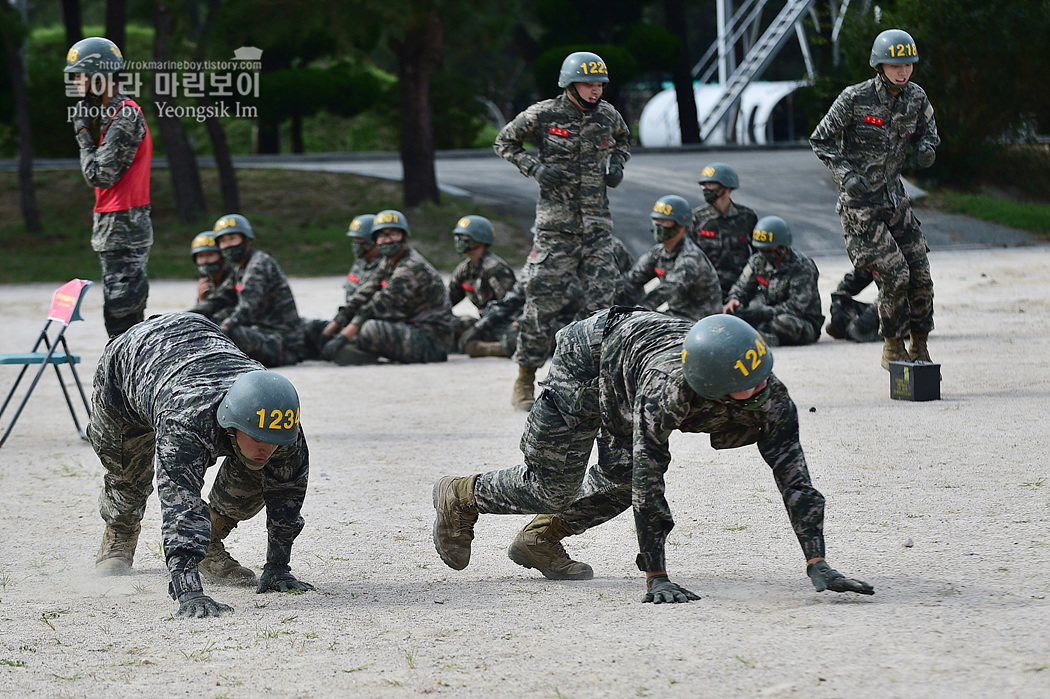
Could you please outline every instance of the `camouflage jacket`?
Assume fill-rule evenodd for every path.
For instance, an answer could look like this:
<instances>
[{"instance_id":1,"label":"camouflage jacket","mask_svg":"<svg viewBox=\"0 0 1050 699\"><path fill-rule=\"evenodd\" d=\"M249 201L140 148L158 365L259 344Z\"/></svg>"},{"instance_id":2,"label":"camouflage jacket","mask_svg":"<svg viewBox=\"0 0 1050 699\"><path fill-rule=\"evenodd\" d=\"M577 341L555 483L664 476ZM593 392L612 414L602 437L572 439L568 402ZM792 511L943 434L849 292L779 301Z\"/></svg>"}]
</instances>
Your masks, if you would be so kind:
<instances>
[{"instance_id":1,"label":"camouflage jacket","mask_svg":"<svg viewBox=\"0 0 1050 699\"><path fill-rule=\"evenodd\" d=\"M233 310L221 323L227 327L250 326L278 332L291 352L298 348L301 355L303 346L302 324L290 286L278 263L265 252L252 248L247 252L248 258L244 265L236 267L233 276L224 285L220 292L230 299L231 285L236 299Z\"/></svg>"},{"instance_id":2,"label":"camouflage jacket","mask_svg":"<svg viewBox=\"0 0 1050 699\"><path fill-rule=\"evenodd\" d=\"M750 240L758 218L754 211L747 207L731 202L728 210L724 215L712 205L706 204L693 210L693 227L689 234L692 240L707 256L717 271L723 295L728 291L739 276L751 253Z\"/></svg>"},{"instance_id":3,"label":"camouflage jacket","mask_svg":"<svg viewBox=\"0 0 1050 699\"><path fill-rule=\"evenodd\" d=\"M846 88L838 97L809 138L812 149L831 171L839 188L839 206L896 208L907 199L901 177L907 149L925 146L935 148L939 143L933 108L922 88L914 83L908 83L897 97L892 96L877 76L869 80ZM870 191L854 197L841 188L843 181L852 173L863 175L871 186Z\"/></svg>"},{"instance_id":4,"label":"camouflage jacket","mask_svg":"<svg viewBox=\"0 0 1050 699\"><path fill-rule=\"evenodd\" d=\"M377 271L366 283L362 284L344 308L337 314L335 321L342 327L352 323L359 326L372 319L398 322L422 329L441 347L450 347L453 336L453 318L447 289L437 270L416 250L408 247L396 264L391 264L390 258L383 258Z\"/></svg>"},{"instance_id":5,"label":"camouflage jacket","mask_svg":"<svg viewBox=\"0 0 1050 699\"><path fill-rule=\"evenodd\" d=\"M487 249L476 265L468 258L460 262L452 273L448 286L450 302L453 307L466 297L477 308L480 318L484 318L495 300L502 300L516 283L515 273L504 260Z\"/></svg>"},{"instance_id":6,"label":"camouflage jacket","mask_svg":"<svg viewBox=\"0 0 1050 699\"><path fill-rule=\"evenodd\" d=\"M246 356L210 321L194 313L174 313L154 317L138 324L108 344L101 359L94 389L122 411L126 428L155 432L157 488L161 504L165 556L175 589L201 589L196 565L205 555L211 538L209 510L201 496L206 470L222 457L237 459L226 430L216 422L217 409L232 383L243 373L264 368ZM279 447L263 469L262 487L266 510L268 539L267 563L288 565L292 544L304 526L300 512L307 489L310 457L303 431L293 445Z\"/></svg>"},{"instance_id":7,"label":"camouflage jacket","mask_svg":"<svg viewBox=\"0 0 1050 699\"><path fill-rule=\"evenodd\" d=\"M805 320L819 329L823 322L818 284L819 272L814 262L804 254L789 247L779 266L774 267L759 253L752 255L737 281L729 292L728 297L737 299L745 306L757 303L771 308L775 314L790 314Z\"/></svg>"},{"instance_id":8,"label":"camouflage jacket","mask_svg":"<svg viewBox=\"0 0 1050 699\"><path fill-rule=\"evenodd\" d=\"M612 231L612 221L604 178L610 163L625 164L629 158L629 130L620 113L607 102L601 101L593 111L582 112L563 94L556 98L536 103L518 115L500 131L494 145L496 154L517 166L524 176L531 176L540 164L556 167L565 177L565 181L552 189L541 184L537 203L535 225L540 229L579 235L596 230ZM538 150L525 150L525 142L533 144Z\"/></svg>"},{"instance_id":9,"label":"camouflage jacket","mask_svg":"<svg viewBox=\"0 0 1050 699\"><path fill-rule=\"evenodd\" d=\"M78 138L82 174L89 185L105 189L111 187L121 179L131 166L141 142L146 136L148 128L140 111L133 108L120 109L128 95L117 92L102 112L99 122L106 125L105 135L97 146L88 138ZM153 244L153 230L150 214L150 205L113 212L97 212L93 213L92 250L99 252L148 247Z\"/></svg>"},{"instance_id":10,"label":"camouflage jacket","mask_svg":"<svg viewBox=\"0 0 1050 699\"><path fill-rule=\"evenodd\" d=\"M712 264L702 251L686 237L670 252L666 251L663 244L657 244L640 258L625 276L624 283L631 295L640 296L644 293L644 284L655 278L660 278L660 283L635 304L653 310L659 310L663 304L667 304L666 313L694 321L712 314L720 313L722 309L722 293L717 274Z\"/></svg>"},{"instance_id":11,"label":"camouflage jacket","mask_svg":"<svg viewBox=\"0 0 1050 699\"><path fill-rule=\"evenodd\" d=\"M602 429L623 449L629 450L633 458L632 499L640 553L636 562L642 571L666 570L665 540L675 524L665 497L664 475L672 461L667 439L674 430L709 433L713 449L729 449L757 443L761 456L771 468L796 535L807 559L824 555L823 520L823 497L812 485L799 439L797 411L784 385L771 375L771 396L760 409L746 410L731 403L698 397L687 384L682 367L682 343L694 322L650 312L634 312L617 321L615 309L584 319L590 333L590 350L559 346L561 361L553 362L545 385L562 415L600 413Z\"/></svg>"},{"instance_id":12,"label":"camouflage jacket","mask_svg":"<svg viewBox=\"0 0 1050 699\"><path fill-rule=\"evenodd\" d=\"M229 315L236 305L236 298L235 281L230 280L233 275L232 268L228 263L223 266L222 275L218 283L212 282L212 286L190 311L204 316L214 322L219 323Z\"/></svg>"},{"instance_id":13,"label":"camouflage jacket","mask_svg":"<svg viewBox=\"0 0 1050 699\"><path fill-rule=\"evenodd\" d=\"M345 303L349 303L351 299L359 287L369 279L378 269L383 258L378 254L373 260L369 261L363 258L357 258L348 273L343 285L345 293Z\"/></svg>"}]
</instances>

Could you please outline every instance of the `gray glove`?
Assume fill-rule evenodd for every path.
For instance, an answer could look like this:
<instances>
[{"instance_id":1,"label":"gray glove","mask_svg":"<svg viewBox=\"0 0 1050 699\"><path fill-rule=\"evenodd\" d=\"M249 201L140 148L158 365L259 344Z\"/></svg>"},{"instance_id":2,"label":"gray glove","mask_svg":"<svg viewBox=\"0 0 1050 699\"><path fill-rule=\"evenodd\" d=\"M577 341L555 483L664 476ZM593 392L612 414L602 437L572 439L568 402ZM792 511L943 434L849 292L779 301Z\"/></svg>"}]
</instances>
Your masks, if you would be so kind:
<instances>
[{"instance_id":1,"label":"gray glove","mask_svg":"<svg viewBox=\"0 0 1050 699\"><path fill-rule=\"evenodd\" d=\"M189 590L178 597L179 607L176 617L191 618L217 617L234 611L231 606L217 602L199 590Z\"/></svg>"},{"instance_id":2,"label":"gray glove","mask_svg":"<svg viewBox=\"0 0 1050 699\"><path fill-rule=\"evenodd\" d=\"M773 308L757 302L754 302L745 307L743 306L736 308L735 315L753 325L763 323L770 320L774 317L775 313Z\"/></svg>"},{"instance_id":3,"label":"gray glove","mask_svg":"<svg viewBox=\"0 0 1050 699\"><path fill-rule=\"evenodd\" d=\"M842 185L844 191L849 195L853 197L857 197L870 191L870 184L864 176L857 173L852 173L843 180Z\"/></svg>"},{"instance_id":4,"label":"gray glove","mask_svg":"<svg viewBox=\"0 0 1050 699\"><path fill-rule=\"evenodd\" d=\"M618 186L623 181L624 175L624 168L622 164L616 163L610 164L608 173L604 177L605 184L609 187L614 188Z\"/></svg>"},{"instance_id":5,"label":"gray glove","mask_svg":"<svg viewBox=\"0 0 1050 699\"><path fill-rule=\"evenodd\" d=\"M349 341L343 334L337 333L334 337L326 342L322 348L321 353L322 358L329 361L334 361L335 357L339 352Z\"/></svg>"},{"instance_id":6,"label":"gray glove","mask_svg":"<svg viewBox=\"0 0 1050 699\"><path fill-rule=\"evenodd\" d=\"M316 589L310 584L296 579L290 572L290 566L267 563L264 567L256 592L260 594L270 591L287 592L303 592Z\"/></svg>"},{"instance_id":7,"label":"gray glove","mask_svg":"<svg viewBox=\"0 0 1050 699\"><path fill-rule=\"evenodd\" d=\"M473 340L480 332L476 324L466 329L461 335L457 342L457 349L459 353L464 353L466 344Z\"/></svg>"},{"instance_id":8,"label":"gray glove","mask_svg":"<svg viewBox=\"0 0 1050 699\"><path fill-rule=\"evenodd\" d=\"M829 566L824 560L813 564L807 564L807 574L818 592L829 590L837 592L853 592L866 595L874 595L874 588L869 584L859 580L848 578Z\"/></svg>"},{"instance_id":9,"label":"gray glove","mask_svg":"<svg viewBox=\"0 0 1050 699\"><path fill-rule=\"evenodd\" d=\"M642 602L658 604L665 603L686 603L692 600L699 600L700 596L670 581L667 575L659 575L647 578L647 594L643 597Z\"/></svg>"},{"instance_id":10,"label":"gray glove","mask_svg":"<svg viewBox=\"0 0 1050 699\"><path fill-rule=\"evenodd\" d=\"M926 143L917 149L916 163L921 168L928 168L934 163L936 155L935 149Z\"/></svg>"},{"instance_id":11,"label":"gray glove","mask_svg":"<svg viewBox=\"0 0 1050 699\"><path fill-rule=\"evenodd\" d=\"M556 167L552 165L539 164L533 172L533 176L545 187L555 187L563 182L565 175Z\"/></svg>"}]
</instances>

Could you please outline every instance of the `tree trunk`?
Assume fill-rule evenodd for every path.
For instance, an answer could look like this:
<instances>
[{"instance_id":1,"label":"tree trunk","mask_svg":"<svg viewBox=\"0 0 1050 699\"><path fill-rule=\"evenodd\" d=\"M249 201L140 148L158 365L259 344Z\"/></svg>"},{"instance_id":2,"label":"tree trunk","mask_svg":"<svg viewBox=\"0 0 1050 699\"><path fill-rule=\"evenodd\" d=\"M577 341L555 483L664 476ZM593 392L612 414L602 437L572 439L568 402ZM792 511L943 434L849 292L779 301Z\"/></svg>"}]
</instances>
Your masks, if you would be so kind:
<instances>
[{"instance_id":1,"label":"tree trunk","mask_svg":"<svg viewBox=\"0 0 1050 699\"><path fill-rule=\"evenodd\" d=\"M193 223L205 211L206 207L196 159L188 141L184 127L176 116L162 114L158 112L157 117L160 133L168 159L173 185L176 207L180 221L187 224ZM169 6L159 1L156 6L154 54L154 60L161 64L170 60L168 45L174 24L174 16Z\"/></svg>"},{"instance_id":2,"label":"tree trunk","mask_svg":"<svg viewBox=\"0 0 1050 699\"><path fill-rule=\"evenodd\" d=\"M106 9L105 29L106 33L105 37L114 42L122 52L126 50L125 41L126 36L125 32L126 18L126 0L107 0Z\"/></svg>"},{"instance_id":3,"label":"tree trunk","mask_svg":"<svg viewBox=\"0 0 1050 699\"><path fill-rule=\"evenodd\" d=\"M8 6L0 9L0 18L3 22L4 27L0 32L5 57L9 70L18 129L19 161L19 175L22 209L26 227L29 232L37 233L43 230L36 201L32 169L32 134L30 114L19 44L24 26L16 11Z\"/></svg>"},{"instance_id":4,"label":"tree trunk","mask_svg":"<svg viewBox=\"0 0 1050 699\"><path fill-rule=\"evenodd\" d=\"M664 0L665 18L667 29L678 37L682 45L682 54L673 72L673 80L676 92L681 139L681 144L699 144L701 140L690 62L686 13L683 0Z\"/></svg>"},{"instance_id":5,"label":"tree trunk","mask_svg":"<svg viewBox=\"0 0 1050 699\"><path fill-rule=\"evenodd\" d=\"M63 17L68 46L71 46L83 38L81 11L79 0L62 0L63 10Z\"/></svg>"},{"instance_id":6,"label":"tree trunk","mask_svg":"<svg viewBox=\"0 0 1050 699\"><path fill-rule=\"evenodd\" d=\"M292 153L299 154L304 153L303 137L302 135L303 117L299 114L293 114L291 121L291 128L290 132Z\"/></svg>"},{"instance_id":7,"label":"tree trunk","mask_svg":"<svg viewBox=\"0 0 1050 699\"><path fill-rule=\"evenodd\" d=\"M219 177L224 210L228 212L240 212L240 208L238 183L224 129L216 116L208 116L205 123L212 145ZM203 61L212 24L221 0L209 0L205 16L201 25L196 60ZM198 103L205 107L212 107L215 103L208 94L198 99ZM211 109L206 109L206 113L212 113Z\"/></svg>"},{"instance_id":8,"label":"tree trunk","mask_svg":"<svg viewBox=\"0 0 1050 699\"><path fill-rule=\"evenodd\" d=\"M443 26L438 10L431 10L413 18L408 25L403 43L395 43L393 47L397 55L401 117L401 156L403 171L404 198L406 207L413 207L425 201L440 202L435 170L432 113L430 98L430 79L441 60L443 49Z\"/></svg>"},{"instance_id":9,"label":"tree trunk","mask_svg":"<svg viewBox=\"0 0 1050 699\"><path fill-rule=\"evenodd\" d=\"M265 110L261 110L258 118L257 145L257 152L261 154L276 154L280 153L280 122L275 120L271 117L266 115Z\"/></svg>"}]
</instances>

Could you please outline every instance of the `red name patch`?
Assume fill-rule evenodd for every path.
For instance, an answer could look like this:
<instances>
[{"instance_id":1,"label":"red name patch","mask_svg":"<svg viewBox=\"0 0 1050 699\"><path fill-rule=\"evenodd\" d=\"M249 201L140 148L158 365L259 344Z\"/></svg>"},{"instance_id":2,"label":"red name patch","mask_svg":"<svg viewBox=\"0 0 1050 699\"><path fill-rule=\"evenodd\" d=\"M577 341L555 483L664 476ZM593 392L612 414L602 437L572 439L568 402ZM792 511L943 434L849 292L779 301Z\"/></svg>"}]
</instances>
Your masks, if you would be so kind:
<instances>
[{"instance_id":1,"label":"red name patch","mask_svg":"<svg viewBox=\"0 0 1050 699\"><path fill-rule=\"evenodd\" d=\"M384 288L387 286L387 280L382 280L381 283L381 287Z\"/></svg>"},{"instance_id":2,"label":"red name patch","mask_svg":"<svg viewBox=\"0 0 1050 699\"><path fill-rule=\"evenodd\" d=\"M347 278L352 282L357 283L359 282L359 278L355 275L350 273L348 273Z\"/></svg>"},{"instance_id":3,"label":"red name patch","mask_svg":"<svg viewBox=\"0 0 1050 699\"><path fill-rule=\"evenodd\" d=\"M869 115L865 115L864 118L865 123L867 123L880 126L883 125L883 119L873 116Z\"/></svg>"},{"instance_id":4,"label":"red name patch","mask_svg":"<svg viewBox=\"0 0 1050 699\"><path fill-rule=\"evenodd\" d=\"M561 137L568 137L571 133L566 129L555 127L550 127L549 132L553 135Z\"/></svg>"},{"instance_id":5,"label":"red name patch","mask_svg":"<svg viewBox=\"0 0 1050 699\"><path fill-rule=\"evenodd\" d=\"M464 290L468 292L474 292L475 288L470 284L466 282L462 282L460 287Z\"/></svg>"},{"instance_id":6,"label":"red name patch","mask_svg":"<svg viewBox=\"0 0 1050 699\"><path fill-rule=\"evenodd\" d=\"M767 287L769 286L769 281L763 277L758 275L756 275L756 281L760 284Z\"/></svg>"},{"instance_id":7,"label":"red name patch","mask_svg":"<svg viewBox=\"0 0 1050 699\"><path fill-rule=\"evenodd\" d=\"M712 230L701 229L699 232L699 236L707 238L712 238L717 237L717 232Z\"/></svg>"},{"instance_id":8,"label":"red name patch","mask_svg":"<svg viewBox=\"0 0 1050 699\"><path fill-rule=\"evenodd\" d=\"M665 270L658 268L654 267L653 272L657 275L661 277L665 277Z\"/></svg>"},{"instance_id":9,"label":"red name patch","mask_svg":"<svg viewBox=\"0 0 1050 699\"><path fill-rule=\"evenodd\" d=\"M238 283L235 285L235 289L239 294L242 290L242 285L239 283Z\"/></svg>"}]
</instances>

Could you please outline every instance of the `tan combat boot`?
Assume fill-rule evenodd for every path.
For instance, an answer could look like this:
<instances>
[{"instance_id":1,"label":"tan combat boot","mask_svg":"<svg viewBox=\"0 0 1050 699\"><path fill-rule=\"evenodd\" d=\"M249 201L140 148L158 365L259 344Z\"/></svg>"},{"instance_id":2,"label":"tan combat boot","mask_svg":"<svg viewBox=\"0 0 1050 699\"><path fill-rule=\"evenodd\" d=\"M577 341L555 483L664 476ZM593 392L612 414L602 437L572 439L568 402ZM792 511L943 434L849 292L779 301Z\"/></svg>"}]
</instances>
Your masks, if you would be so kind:
<instances>
[{"instance_id":1,"label":"tan combat boot","mask_svg":"<svg viewBox=\"0 0 1050 699\"><path fill-rule=\"evenodd\" d=\"M528 367L523 365L519 365L519 375L514 385L512 400L513 407L521 410L528 411L532 408L535 402L534 391L534 385L536 369L533 367Z\"/></svg>"},{"instance_id":2,"label":"tan combat boot","mask_svg":"<svg viewBox=\"0 0 1050 699\"><path fill-rule=\"evenodd\" d=\"M445 476L436 482L433 489L433 502L436 512L433 534L434 546L442 560L450 567L456 570L462 570L469 564L474 527L479 515L473 490L478 473L470 476L459 478Z\"/></svg>"},{"instance_id":3,"label":"tan combat boot","mask_svg":"<svg viewBox=\"0 0 1050 699\"><path fill-rule=\"evenodd\" d=\"M588 580L593 578L593 570L588 564L571 560L561 543L562 538L575 534L562 519L542 513L536 517L518 533L508 550L508 555L511 560L524 567L536 569L549 579L556 580Z\"/></svg>"},{"instance_id":4,"label":"tan combat boot","mask_svg":"<svg viewBox=\"0 0 1050 699\"><path fill-rule=\"evenodd\" d=\"M106 526L102 542L96 558L96 571L101 575L106 576L121 575L129 573L132 567L136 547L141 528L137 523L132 530L121 529L110 525Z\"/></svg>"},{"instance_id":5,"label":"tan combat boot","mask_svg":"<svg viewBox=\"0 0 1050 699\"><path fill-rule=\"evenodd\" d=\"M919 333L911 332L910 339L909 356L911 361L925 363L933 363L927 348L928 333Z\"/></svg>"},{"instance_id":6,"label":"tan combat boot","mask_svg":"<svg viewBox=\"0 0 1050 699\"><path fill-rule=\"evenodd\" d=\"M501 343L492 341L469 341L464 346L464 353L473 358L490 356L493 357L506 357L508 356L504 351Z\"/></svg>"},{"instance_id":7,"label":"tan combat boot","mask_svg":"<svg viewBox=\"0 0 1050 699\"><path fill-rule=\"evenodd\" d=\"M884 369L889 370L889 362L896 361L909 362L910 358L905 348L905 344L903 338L885 338L881 362L881 365Z\"/></svg>"},{"instance_id":8,"label":"tan combat boot","mask_svg":"<svg viewBox=\"0 0 1050 699\"><path fill-rule=\"evenodd\" d=\"M224 516L211 508L211 541L205 557L198 565L199 572L210 582L221 584L252 585L256 584L256 576L253 571L243 566L225 549L223 541L237 525L238 521Z\"/></svg>"}]
</instances>

